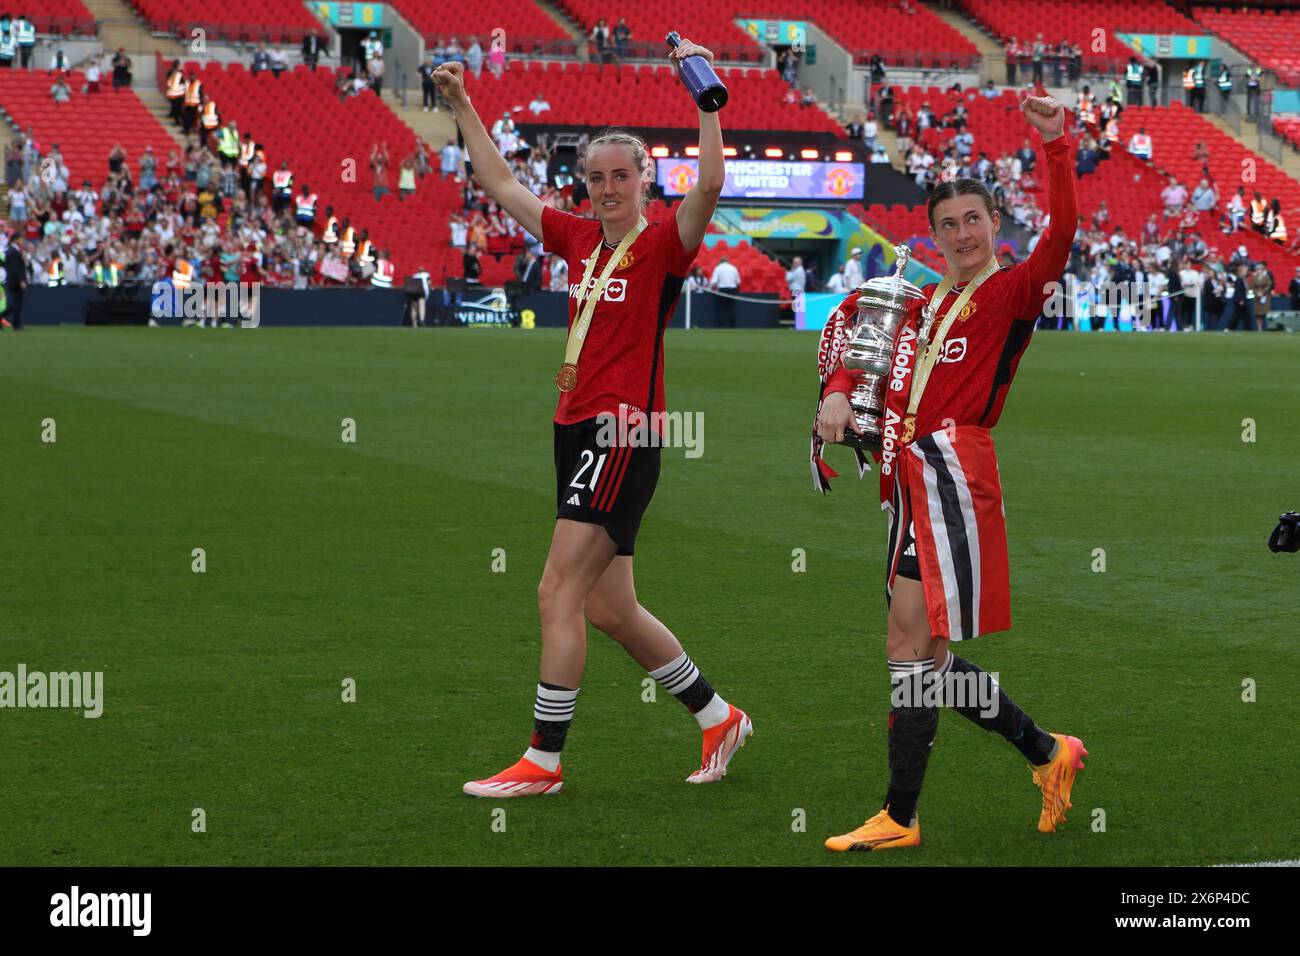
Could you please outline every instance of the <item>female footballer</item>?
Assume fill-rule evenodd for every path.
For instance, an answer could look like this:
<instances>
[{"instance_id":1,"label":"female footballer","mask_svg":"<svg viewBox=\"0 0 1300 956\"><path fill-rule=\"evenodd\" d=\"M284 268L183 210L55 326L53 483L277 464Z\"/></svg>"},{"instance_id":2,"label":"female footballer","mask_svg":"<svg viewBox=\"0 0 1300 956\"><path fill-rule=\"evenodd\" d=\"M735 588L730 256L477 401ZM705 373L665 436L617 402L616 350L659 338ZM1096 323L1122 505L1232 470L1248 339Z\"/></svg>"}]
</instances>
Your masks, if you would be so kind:
<instances>
[{"instance_id":1,"label":"female footballer","mask_svg":"<svg viewBox=\"0 0 1300 956\"><path fill-rule=\"evenodd\" d=\"M1002 734L1028 761L1043 798L1038 830L1049 833L1064 821L1075 776L1087 752L1078 738L1042 731L984 670L950 652L948 643L1010 628L1009 572L1001 490L990 429L997 423L1013 376L1044 304L1066 267L1076 224L1076 193L1061 104L1051 97L1027 97L1020 106L1028 123L1042 134L1047 159L1050 224L1029 258L1017 266L999 269L994 249L1001 219L988 190L975 179L938 184L927 205L931 234L947 262L947 273L906 315L898 331L884 415L880 466L882 507L890 512L886 573L887 657L891 680L888 746L890 781L882 810L857 829L825 841L830 850L879 850L920 844L916 806L938 722L938 704L948 705L986 730ZM824 442L841 442L848 428L860 433L846 397L862 373L845 369L838 361L856 309L856 293L842 303L823 333L822 368L823 396L813 435L813 471L823 492L834 473L820 458Z\"/></svg>"},{"instance_id":2,"label":"female footballer","mask_svg":"<svg viewBox=\"0 0 1300 956\"><path fill-rule=\"evenodd\" d=\"M464 784L466 794L496 798L559 793L562 788L561 752L573 716L586 656L586 620L615 640L695 716L703 733L702 765L686 779L693 784L718 781L753 728L748 716L716 694L671 631L638 603L633 574L634 545L641 519L654 491L660 471L660 448L647 446L645 433L610 427L609 422L664 410L664 332L724 185L723 144L718 114L699 112L699 177L668 221L648 226L642 212L648 199L651 167L645 142L629 133L607 131L590 141L586 156L587 184L596 219L586 219L549 208L516 180L491 140L464 89L462 66L447 62L433 76L456 117L475 175L489 195L550 251L563 257L577 283L570 285L570 330L562 364L557 354L559 400L554 422L558 514L538 593L542 635L540 681L536 689L533 734L524 756L501 773ZM694 54L713 60L710 50L685 41L668 55L674 63Z\"/></svg>"}]
</instances>

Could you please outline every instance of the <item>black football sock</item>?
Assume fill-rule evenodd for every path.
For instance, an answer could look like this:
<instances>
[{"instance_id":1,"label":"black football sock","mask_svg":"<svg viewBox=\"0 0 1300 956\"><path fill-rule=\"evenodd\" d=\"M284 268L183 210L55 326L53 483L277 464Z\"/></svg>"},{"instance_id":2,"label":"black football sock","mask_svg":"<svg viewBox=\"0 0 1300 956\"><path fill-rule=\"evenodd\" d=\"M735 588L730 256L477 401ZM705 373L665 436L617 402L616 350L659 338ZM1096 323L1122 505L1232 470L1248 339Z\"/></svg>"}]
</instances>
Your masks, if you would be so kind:
<instances>
[{"instance_id":1,"label":"black football sock","mask_svg":"<svg viewBox=\"0 0 1300 956\"><path fill-rule=\"evenodd\" d=\"M1001 688L995 677L971 662L950 653L942 669L945 679L945 703L985 730L998 733L1014 745L1031 764L1039 765L1050 762L1058 745L1054 737L1040 728Z\"/></svg>"},{"instance_id":2,"label":"black football sock","mask_svg":"<svg viewBox=\"0 0 1300 956\"><path fill-rule=\"evenodd\" d=\"M932 700L927 707L925 692L927 677L933 670L933 661L888 661L891 678L891 708L888 720L888 751L891 776L886 799L886 807L891 818L901 826L911 827L932 745L937 733L939 712Z\"/></svg>"},{"instance_id":3,"label":"black football sock","mask_svg":"<svg viewBox=\"0 0 1300 956\"><path fill-rule=\"evenodd\" d=\"M540 682L536 692L534 728L530 741L530 750L525 756L547 769L552 770L558 763L574 713L578 690Z\"/></svg>"}]
</instances>

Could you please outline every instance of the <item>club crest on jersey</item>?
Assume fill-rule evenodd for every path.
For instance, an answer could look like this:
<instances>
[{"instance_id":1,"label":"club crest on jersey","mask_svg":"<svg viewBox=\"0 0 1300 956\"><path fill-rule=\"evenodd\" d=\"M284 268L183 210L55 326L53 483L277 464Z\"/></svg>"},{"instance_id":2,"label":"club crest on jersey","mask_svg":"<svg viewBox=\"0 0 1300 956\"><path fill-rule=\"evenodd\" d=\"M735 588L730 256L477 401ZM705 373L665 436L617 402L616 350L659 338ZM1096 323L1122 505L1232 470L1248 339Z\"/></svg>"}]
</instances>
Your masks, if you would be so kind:
<instances>
[{"instance_id":1,"label":"club crest on jersey","mask_svg":"<svg viewBox=\"0 0 1300 956\"><path fill-rule=\"evenodd\" d=\"M957 317L958 321L964 321L974 314L977 308L977 302L971 301L961 309Z\"/></svg>"},{"instance_id":2,"label":"club crest on jersey","mask_svg":"<svg viewBox=\"0 0 1300 956\"><path fill-rule=\"evenodd\" d=\"M967 337L962 337L945 341L943 349L943 353L940 361L947 363L957 363L964 359L967 349Z\"/></svg>"},{"instance_id":3,"label":"club crest on jersey","mask_svg":"<svg viewBox=\"0 0 1300 956\"><path fill-rule=\"evenodd\" d=\"M629 250L620 260L617 269L622 270L630 267L634 261L634 253Z\"/></svg>"}]
</instances>

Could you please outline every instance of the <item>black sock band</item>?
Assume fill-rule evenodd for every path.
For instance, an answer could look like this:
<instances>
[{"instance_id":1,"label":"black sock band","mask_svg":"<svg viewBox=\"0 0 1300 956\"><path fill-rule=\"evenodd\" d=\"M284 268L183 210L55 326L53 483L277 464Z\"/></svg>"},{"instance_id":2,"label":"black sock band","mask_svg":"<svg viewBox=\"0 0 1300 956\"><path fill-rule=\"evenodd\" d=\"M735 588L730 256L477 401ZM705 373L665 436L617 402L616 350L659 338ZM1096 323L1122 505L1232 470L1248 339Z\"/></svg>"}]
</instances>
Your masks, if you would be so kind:
<instances>
[{"instance_id":1,"label":"black sock band","mask_svg":"<svg viewBox=\"0 0 1300 956\"><path fill-rule=\"evenodd\" d=\"M542 682L537 687L535 706L534 729L530 739L530 746L541 751L556 753L562 752L573 715L578 690Z\"/></svg>"},{"instance_id":2,"label":"black sock band","mask_svg":"<svg viewBox=\"0 0 1300 956\"><path fill-rule=\"evenodd\" d=\"M949 658L951 662L949 686L946 690L945 701L953 709L985 730L999 734L1013 744L1030 763L1041 764L1048 762L1056 741L1051 735L1041 729L1001 688L994 676L984 671L975 664L950 653Z\"/></svg>"}]
</instances>

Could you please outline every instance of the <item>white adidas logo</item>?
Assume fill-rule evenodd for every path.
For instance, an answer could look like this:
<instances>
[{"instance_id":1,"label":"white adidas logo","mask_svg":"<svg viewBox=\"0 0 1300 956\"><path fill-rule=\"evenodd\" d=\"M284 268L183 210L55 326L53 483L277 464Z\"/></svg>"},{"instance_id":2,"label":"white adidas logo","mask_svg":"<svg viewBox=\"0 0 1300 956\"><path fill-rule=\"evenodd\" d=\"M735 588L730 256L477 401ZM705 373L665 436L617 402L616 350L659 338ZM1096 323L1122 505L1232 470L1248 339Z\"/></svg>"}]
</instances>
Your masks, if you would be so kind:
<instances>
[{"instance_id":1,"label":"white adidas logo","mask_svg":"<svg viewBox=\"0 0 1300 956\"><path fill-rule=\"evenodd\" d=\"M575 493L565 503L571 505L576 505L580 506L580 502L579 495Z\"/></svg>"}]
</instances>

